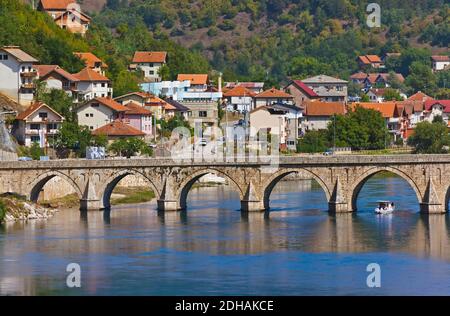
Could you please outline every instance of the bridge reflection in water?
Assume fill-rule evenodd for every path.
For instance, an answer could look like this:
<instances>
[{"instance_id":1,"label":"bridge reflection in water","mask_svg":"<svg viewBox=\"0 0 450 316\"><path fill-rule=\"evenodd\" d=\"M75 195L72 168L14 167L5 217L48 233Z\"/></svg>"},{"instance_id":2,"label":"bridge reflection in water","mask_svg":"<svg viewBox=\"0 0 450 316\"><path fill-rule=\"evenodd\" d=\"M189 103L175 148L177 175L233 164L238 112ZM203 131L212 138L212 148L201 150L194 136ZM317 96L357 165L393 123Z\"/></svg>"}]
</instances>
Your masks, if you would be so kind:
<instances>
[{"instance_id":1,"label":"bridge reflection in water","mask_svg":"<svg viewBox=\"0 0 450 316\"><path fill-rule=\"evenodd\" d=\"M314 184L303 182L284 182L275 187L272 198L273 208L272 213L239 213L239 195L228 187L193 188L188 198L191 207L186 211L179 212L157 213L155 203L118 207L108 212L77 212L73 210L62 211L49 221L7 224L0 234L0 258L5 259L0 266L0 294L13 293L39 294L54 286L64 292L59 280L67 262L79 262L84 268L84 293L98 294L102 290L120 288L115 282L115 277L130 285L130 278L145 278L149 279L170 274L178 288L216 277L232 284L222 274L238 265L242 271L248 271L252 278L261 277L270 270L285 283L289 283L297 264L310 255L335 254L351 255L357 258L369 253L390 254L400 254L450 263L450 221L447 215L425 215L418 213L418 209L411 211L408 204L400 206L399 212L391 216L375 216L368 207L377 196L376 191L384 195L383 188L401 190L399 182L379 178L367 182L360 194L360 213L329 214L323 192ZM293 253L294 260L271 265L270 253L282 257ZM196 271L196 279L185 280L187 273L192 270ZM409 200L415 194L409 189L402 198ZM310 259L312 265L321 266L320 259ZM339 261L336 257L332 257L331 263ZM262 267L255 267L255 262L260 262ZM198 270L204 269L204 277Z\"/></svg>"}]
</instances>

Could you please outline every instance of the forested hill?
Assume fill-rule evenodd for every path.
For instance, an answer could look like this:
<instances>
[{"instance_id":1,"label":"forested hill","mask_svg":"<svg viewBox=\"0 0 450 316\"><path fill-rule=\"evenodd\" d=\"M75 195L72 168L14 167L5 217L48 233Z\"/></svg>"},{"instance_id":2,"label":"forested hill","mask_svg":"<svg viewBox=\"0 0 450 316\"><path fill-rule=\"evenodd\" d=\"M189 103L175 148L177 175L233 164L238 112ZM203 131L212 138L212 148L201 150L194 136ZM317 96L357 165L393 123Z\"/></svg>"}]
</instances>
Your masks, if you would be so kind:
<instances>
[{"instance_id":1,"label":"forested hill","mask_svg":"<svg viewBox=\"0 0 450 316\"><path fill-rule=\"evenodd\" d=\"M400 51L411 47L428 49L430 53L441 53L448 49L450 33L448 0L380 0L382 28L371 29L366 26L366 5L373 1L351 0L166 0L162 1L150 0L107 0L105 8L95 16L98 23L120 31L126 26L144 24L152 33L155 38L169 38L184 46L198 51L209 60L212 67L224 72L227 79L242 79L263 80L270 78L279 81L287 76L300 77L318 73L325 73L346 77L356 69L355 57L360 54L374 53L381 54L386 51ZM95 0L82 0L87 7L91 7Z\"/></svg>"}]
</instances>

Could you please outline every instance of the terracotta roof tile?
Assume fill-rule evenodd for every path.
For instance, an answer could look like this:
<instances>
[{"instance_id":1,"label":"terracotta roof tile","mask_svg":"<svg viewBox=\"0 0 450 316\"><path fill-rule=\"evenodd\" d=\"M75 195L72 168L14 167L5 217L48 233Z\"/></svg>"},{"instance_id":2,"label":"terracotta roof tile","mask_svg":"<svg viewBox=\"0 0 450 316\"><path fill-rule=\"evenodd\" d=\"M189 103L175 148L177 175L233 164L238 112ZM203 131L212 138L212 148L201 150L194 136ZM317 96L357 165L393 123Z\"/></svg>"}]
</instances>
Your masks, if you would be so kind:
<instances>
[{"instance_id":1,"label":"terracotta roof tile","mask_svg":"<svg viewBox=\"0 0 450 316\"><path fill-rule=\"evenodd\" d=\"M37 71L40 78L45 78L45 77L53 72L55 72L60 75L66 79L70 81L75 82L79 81L78 78L71 74L66 71L57 65L35 65L34 67Z\"/></svg>"},{"instance_id":2,"label":"terracotta roof tile","mask_svg":"<svg viewBox=\"0 0 450 316\"><path fill-rule=\"evenodd\" d=\"M46 10L66 10L69 5L77 2L74 0L42 0L40 1L43 9Z\"/></svg>"},{"instance_id":3,"label":"terracotta roof tile","mask_svg":"<svg viewBox=\"0 0 450 316\"><path fill-rule=\"evenodd\" d=\"M110 80L106 77L102 75L88 67L86 67L78 73L74 74L75 77L80 81L86 81L90 82L101 81L105 82L107 81L109 82Z\"/></svg>"},{"instance_id":4,"label":"terracotta roof tile","mask_svg":"<svg viewBox=\"0 0 450 316\"><path fill-rule=\"evenodd\" d=\"M450 61L450 57L449 56L435 55L433 56L431 56L431 57L433 61L448 62Z\"/></svg>"},{"instance_id":5,"label":"terracotta roof tile","mask_svg":"<svg viewBox=\"0 0 450 316\"><path fill-rule=\"evenodd\" d=\"M145 133L133 127L122 122L117 120L108 124L97 129L92 132L93 135L101 135L121 137L145 136Z\"/></svg>"},{"instance_id":6,"label":"terracotta roof tile","mask_svg":"<svg viewBox=\"0 0 450 316\"><path fill-rule=\"evenodd\" d=\"M101 67L107 68L107 64L105 63L91 52L76 52L73 54L85 62L86 67L95 68L95 63L102 63Z\"/></svg>"},{"instance_id":7,"label":"terracotta roof tile","mask_svg":"<svg viewBox=\"0 0 450 316\"><path fill-rule=\"evenodd\" d=\"M25 110L18 115L17 115L16 119L19 120L26 120L29 116L43 107L45 107L49 110L54 113L62 119L63 119L63 116L44 103L40 102L36 102L32 104Z\"/></svg>"},{"instance_id":8,"label":"terracotta roof tile","mask_svg":"<svg viewBox=\"0 0 450 316\"><path fill-rule=\"evenodd\" d=\"M306 102L306 116L331 116L335 114L345 114L345 107L344 103L338 102L328 102L316 101Z\"/></svg>"},{"instance_id":9,"label":"terracotta roof tile","mask_svg":"<svg viewBox=\"0 0 450 316\"><path fill-rule=\"evenodd\" d=\"M167 52L159 51L136 51L133 58L132 62L135 63L165 63L166 61L167 56Z\"/></svg>"},{"instance_id":10,"label":"terracotta roof tile","mask_svg":"<svg viewBox=\"0 0 450 316\"><path fill-rule=\"evenodd\" d=\"M412 101L418 101L425 102L427 100L432 100L433 98L420 91L410 96L407 100Z\"/></svg>"},{"instance_id":11,"label":"terracotta roof tile","mask_svg":"<svg viewBox=\"0 0 450 316\"><path fill-rule=\"evenodd\" d=\"M86 102L85 104L87 104L97 102L117 112L124 112L128 111L128 108L117 102L114 99L110 98L96 97L98 98L95 98Z\"/></svg>"},{"instance_id":12,"label":"terracotta roof tile","mask_svg":"<svg viewBox=\"0 0 450 316\"><path fill-rule=\"evenodd\" d=\"M354 110L358 107L361 107L367 109L372 109L378 111L382 114L383 118L390 118L395 117L396 109L396 103L394 102L386 102L378 103L366 102L363 102L359 103L354 103L350 105L350 109Z\"/></svg>"},{"instance_id":13,"label":"terracotta roof tile","mask_svg":"<svg viewBox=\"0 0 450 316\"><path fill-rule=\"evenodd\" d=\"M432 107L433 105L438 104L442 105L444 108L444 112L446 113L450 113L450 100L428 100L426 101L425 102L425 108L428 112Z\"/></svg>"},{"instance_id":14,"label":"terracotta roof tile","mask_svg":"<svg viewBox=\"0 0 450 316\"><path fill-rule=\"evenodd\" d=\"M255 98L293 98L293 96L283 91L273 88L270 89L265 91L264 91L255 96Z\"/></svg>"},{"instance_id":15,"label":"terracotta roof tile","mask_svg":"<svg viewBox=\"0 0 450 316\"><path fill-rule=\"evenodd\" d=\"M186 80L190 81L191 85L203 85L208 83L208 75L206 74L178 74L177 79L179 81L186 81Z\"/></svg>"},{"instance_id":16,"label":"terracotta roof tile","mask_svg":"<svg viewBox=\"0 0 450 316\"><path fill-rule=\"evenodd\" d=\"M124 113L130 115L134 115L151 116L152 114L152 112L146 109L140 105L134 102L129 102L131 103L127 103L125 106L128 110Z\"/></svg>"},{"instance_id":17,"label":"terracotta roof tile","mask_svg":"<svg viewBox=\"0 0 450 316\"><path fill-rule=\"evenodd\" d=\"M238 97L242 96L253 97L257 94L256 93L244 87L245 86L238 85L224 93L223 96L226 97Z\"/></svg>"}]
</instances>

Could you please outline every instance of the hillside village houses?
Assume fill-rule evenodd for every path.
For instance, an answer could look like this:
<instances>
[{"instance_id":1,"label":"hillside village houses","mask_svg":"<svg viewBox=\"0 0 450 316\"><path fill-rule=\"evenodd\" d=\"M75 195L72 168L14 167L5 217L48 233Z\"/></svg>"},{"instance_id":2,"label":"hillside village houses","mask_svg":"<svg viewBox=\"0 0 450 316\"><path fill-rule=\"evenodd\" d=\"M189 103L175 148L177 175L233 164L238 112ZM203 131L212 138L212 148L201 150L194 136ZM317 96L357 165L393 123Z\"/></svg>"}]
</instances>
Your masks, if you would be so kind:
<instances>
[{"instance_id":1,"label":"hillside village houses","mask_svg":"<svg viewBox=\"0 0 450 316\"><path fill-rule=\"evenodd\" d=\"M293 96L294 100L294 104L301 105L308 102L312 100L316 100L320 99L319 95L310 88L304 83L300 80L292 80L285 88L284 90L288 93Z\"/></svg>"},{"instance_id":2,"label":"hillside village houses","mask_svg":"<svg viewBox=\"0 0 450 316\"><path fill-rule=\"evenodd\" d=\"M30 146L34 143L38 143L41 148L49 147L49 140L56 135L64 119L61 115L45 104L40 102L36 102L31 105L23 112L17 115L14 127L13 128L13 133L19 143L26 146Z\"/></svg>"},{"instance_id":3,"label":"hillside village houses","mask_svg":"<svg viewBox=\"0 0 450 316\"><path fill-rule=\"evenodd\" d=\"M306 118L304 125L305 131L326 129L329 123L334 115L343 115L347 113L346 108L344 103L338 102L313 101L306 103L304 115Z\"/></svg>"},{"instance_id":4,"label":"hillside village houses","mask_svg":"<svg viewBox=\"0 0 450 316\"><path fill-rule=\"evenodd\" d=\"M35 65L34 67L38 73L38 77L41 82L45 82L45 87L48 92L51 89L63 90L70 96L77 98L77 92L79 79L73 75L69 73L57 65Z\"/></svg>"},{"instance_id":5,"label":"hillside village houses","mask_svg":"<svg viewBox=\"0 0 450 316\"><path fill-rule=\"evenodd\" d=\"M22 105L30 105L33 100L36 87L34 81L37 77L37 73L33 66L39 63L37 59L23 51L17 46L5 46L0 48L0 92Z\"/></svg>"},{"instance_id":6,"label":"hillside village houses","mask_svg":"<svg viewBox=\"0 0 450 316\"><path fill-rule=\"evenodd\" d=\"M103 135L107 136L108 142L110 144L118 139L125 138L131 138L129 137L144 139L146 135L145 133L139 130L134 127L119 120L116 120L96 129L92 131L92 135L96 136Z\"/></svg>"},{"instance_id":7,"label":"hillside village houses","mask_svg":"<svg viewBox=\"0 0 450 316\"><path fill-rule=\"evenodd\" d=\"M112 97L113 93L113 90L111 82L108 78L88 67L87 67L72 76L78 79L77 90L78 102L82 102L88 100L98 97L106 98L107 97Z\"/></svg>"},{"instance_id":8,"label":"hillside village houses","mask_svg":"<svg viewBox=\"0 0 450 316\"><path fill-rule=\"evenodd\" d=\"M244 86L239 85L229 89L223 93L223 97L225 102L226 109L230 112L236 112L245 113L249 112L253 110L254 106L253 100L256 95L256 93L244 87Z\"/></svg>"},{"instance_id":9,"label":"hillside village houses","mask_svg":"<svg viewBox=\"0 0 450 316\"><path fill-rule=\"evenodd\" d=\"M361 55L363 56L358 56L357 61L359 66L361 70L366 70L370 68L384 68L384 63L378 55Z\"/></svg>"},{"instance_id":10,"label":"hillside village houses","mask_svg":"<svg viewBox=\"0 0 450 316\"><path fill-rule=\"evenodd\" d=\"M271 88L271 89L266 90L258 94L254 97L255 108L257 108L261 106L267 106L276 103L294 104L294 97L288 93L285 92L281 90L275 88Z\"/></svg>"},{"instance_id":11,"label":"hillside village houses","mask_svg":"<svg viewBox=\"0 0 450 316\"><path fill-rule=\"evenodd\" d=\"M77 115L77 121L79 125L89 127L89 129L94 130L116 120L123 120L125 113L128 109L128 108L124 106L110 98L101 97L97 97L87 101L76 108L75 111Z\"/></svg>"},{"instance_id":12,"label":"hillside village houses","mask_svg":"<svg viewBox=\"0 0 450 316\"><path fill-rule=\"evenodd\" d=\"M145 80L148 82L160 82L162 79L160 72L161 67L166 64L167 58L167 52L136 51L132 60L132 64L129 66L130 70L138 70L142 72Z\"/></svg>"},{"instance_id":13,"label":"hillside village houses","mask_svg":"<svg viewBox=\"0 0 450 316\"><path fill-rule=\"evenodd\" d=\"M71 32L83 35L88 31L91 19L90 17L81 11L81 8L79 4L77 4L76 0L40 0L37 7L38 10L48 13L53 19L56 24L63 29L66 29Z\"/></svg>"},{"instance_id":14,"label":"hillside village houses","mask_svg":"<svg viewBox=\"0 0 450 316\"><path fill-rule=\"evenodd\" d=\"M223 92L225 92L239 86L243 87L251 91L256 94L258 94L264 91L264 82L240 82L236 81L238 82L226 82L224 87Z\"/></svg>"},{"instance_id":15,"label":"hillside village houses","mask_svg":"<svg viewBox=\"0 0 450 316\"><path fill-rule=\"evenodd\" d=\"M90 52L75 52L74 55L80 59L85 63L85 67L87 67L95 71L104 76L105 76L106 69L108 68L108 65L105 63L99 58L92 53Z\"/></svg>"}]
</instances>

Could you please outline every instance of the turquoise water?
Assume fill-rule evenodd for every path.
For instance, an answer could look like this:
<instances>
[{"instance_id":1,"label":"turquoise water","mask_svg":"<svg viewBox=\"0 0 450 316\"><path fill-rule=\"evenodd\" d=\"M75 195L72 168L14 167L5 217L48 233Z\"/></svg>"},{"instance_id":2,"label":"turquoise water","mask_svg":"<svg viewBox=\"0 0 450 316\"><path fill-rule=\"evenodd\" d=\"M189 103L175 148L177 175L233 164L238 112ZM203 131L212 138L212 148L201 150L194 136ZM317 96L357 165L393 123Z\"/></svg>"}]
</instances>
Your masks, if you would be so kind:
<instances>
[{"instance_id":1,"label":"turquoise water","mask_svg":"<svg viewBox=\"0 0 450 316\"><path fill-rule=\"evenodd\" d=\"M188 211L183 213L157 214L154 203L116 207L109 213L93 212L85 214L72 210L62 211L48 221L4 225L0 231L0 294L39 295L294 295L450 295L450 228L448 216L423 216L418 213L418 203L414 192L405 181L396 177L373 177L365 185L359 195L357 214L328 215L325 196L319 186L309 181L281 182L271 195L272 212L268 215L260 214L240 215L238 195L229 186L193 189L188 196ZM81 268L81 288L73 289L66 287L66 265L77 262ZM392 216L378 216L372 213L378 199L390 199L396 203L397 211ZM368 288L366 266L371 263L378 263L381 268L381 288Z\"/></svg>"}]
</instances>

